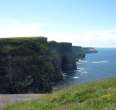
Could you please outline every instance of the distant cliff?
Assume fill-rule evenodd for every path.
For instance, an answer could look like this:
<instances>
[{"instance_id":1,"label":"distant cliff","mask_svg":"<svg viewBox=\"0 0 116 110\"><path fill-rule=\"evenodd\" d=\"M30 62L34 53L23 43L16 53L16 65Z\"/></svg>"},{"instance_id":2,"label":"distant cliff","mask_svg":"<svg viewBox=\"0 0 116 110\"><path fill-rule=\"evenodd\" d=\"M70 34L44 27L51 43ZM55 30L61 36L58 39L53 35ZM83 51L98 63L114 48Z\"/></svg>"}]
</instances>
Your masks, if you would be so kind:
<instances>
[{"instance_id":1,"label":"distant cliff","mask_svg":"<svg viewBox=\"0 0 116 110\"><path fill-rule=\"evenodd\" d=\"M86 54L83 48L79 46L73 46L72 49L73 53L75 56L76 61L78 61L80 59L86 58L85 57Z\"/></svg>"},{"instance_id":2,"label":"distant cliff","mask_svg":"<svg viewBox=\"0 0 116 110\"><path fill-rule=\"evenodd\" d=\"M0 39L0 93L19 93L38 92L48 92L52 91L52 86L56 83L63 79L63 72L67 72L72 71L76 69L76 60L85 56L81 47L76 47L69 43L64 42L58 43L54 41L49 42L48 43L47 38L41 37L34 37L30 38L16 38Z\"/></svg>"},{"instance_id":3,"label":"distant cliff","mask_svg":"<svg viewBox=\"0 0 116 110\"><path fill-rule=\"evenodd\" d=\"M85 54L90 53L97 53L98 52L95 48L91 47L84 47L83 50L85 53Z\"/></svg>"}]
</instances>

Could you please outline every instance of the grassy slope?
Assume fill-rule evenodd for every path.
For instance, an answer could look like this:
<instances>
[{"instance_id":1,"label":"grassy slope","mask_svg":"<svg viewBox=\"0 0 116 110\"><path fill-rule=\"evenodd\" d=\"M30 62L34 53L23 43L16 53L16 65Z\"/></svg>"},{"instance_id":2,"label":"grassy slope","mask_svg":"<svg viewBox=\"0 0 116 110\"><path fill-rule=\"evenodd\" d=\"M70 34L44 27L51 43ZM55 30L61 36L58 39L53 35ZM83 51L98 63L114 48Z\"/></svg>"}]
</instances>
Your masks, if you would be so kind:
<instances>
[{"instance_id":1,"label":"grassy slope","mask_svg":"<svg viewBox=\"0 0 116 110\"><path fill-rule=\"evenodd\" d=\"M13 105L5 107L4 110L116 110L116 78L111 79L99 81L97 81L90 83L86 84L75 87L75 86L67 88L66 88L63 90L56 92L52 93L45 97L42 97L41 99L24 102L17 103Z\"/></svg>"}]
</instances>

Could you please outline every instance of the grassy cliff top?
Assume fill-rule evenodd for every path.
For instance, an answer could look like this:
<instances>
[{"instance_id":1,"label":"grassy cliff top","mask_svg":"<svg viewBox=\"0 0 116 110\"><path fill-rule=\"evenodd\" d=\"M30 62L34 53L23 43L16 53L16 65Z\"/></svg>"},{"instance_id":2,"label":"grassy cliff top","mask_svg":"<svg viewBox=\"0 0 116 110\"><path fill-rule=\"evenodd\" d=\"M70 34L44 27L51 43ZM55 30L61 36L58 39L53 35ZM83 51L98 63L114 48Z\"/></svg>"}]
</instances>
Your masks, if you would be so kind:
<instances>
[{"instance_id":1,"label":"grassy cliff top","mask_svg":"<svg viewBox=\"0 0 116 110\"><path fill-rule=\"evenodd\" d=\"M99 81L95 81L87 84L83 84L79 86L74 86L67 88L66 88L63 90L57 91L42 97L37 100L33 100L24 102L19 102L12 105L8 106L2 110L116 110L116 78L113 78L111 79Z\"/></svg>"},{"instance_id":2,"label":"grassy cliff top","mask_svg":"<svg viewBox=\"0 0 116 110\"><path fill-rule=\"evenodd\" d=\"M31 50L29 49L33 50L37 48L39 49L39 47L44 50L43 48L47 48L48 47L47 44L48 46L47 39L48 38L44 37L38 36L40 37L22 37L8 38L0 38L0 55L2 55L4 53L10 54L12 52L16 53L17 50L17 53L20 53L20 51L23 51L23 53L27 54L28 56L28 53L25 53L27 52L23 50L27 50L25 49Z\"/></svg>"},{"instance_id":3,"label":"grassy cliff top","mask_svg":"<svg viewBox=\"0 0 116 110\"><path fill-rule=\"evenodd\" d=\"M38 37L22 37L8 38L0 38L0 47L2 45L6 46L4 45L11 45L15 46L21 44L21 43L30 42L34 42L34 43L38 42L43 43L47 43L47 38L45 37L40 37L42 36Z\"/></svg>"}]
</instances>

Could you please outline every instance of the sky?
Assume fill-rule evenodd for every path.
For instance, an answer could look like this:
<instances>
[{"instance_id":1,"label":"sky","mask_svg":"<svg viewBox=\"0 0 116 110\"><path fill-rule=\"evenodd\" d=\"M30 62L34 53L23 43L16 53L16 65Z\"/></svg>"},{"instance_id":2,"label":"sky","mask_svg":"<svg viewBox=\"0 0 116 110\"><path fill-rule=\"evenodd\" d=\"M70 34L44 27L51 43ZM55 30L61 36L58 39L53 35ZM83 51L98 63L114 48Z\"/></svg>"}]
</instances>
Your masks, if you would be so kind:
<instances>
[{"instance_id":1,"label":"sky","mask_svg":"<svg viewBox=\"0 0 116 110\"><path fill-rule=\"evenodd\" d=\"M116 47L116 0L0 0L0 36L1 38L6 37L13 37L42 36L48 37L48 40L55 40L59 42L72 42L74 46L75 45L85 46L98 47Z\"/></svg>"}]
</instances>

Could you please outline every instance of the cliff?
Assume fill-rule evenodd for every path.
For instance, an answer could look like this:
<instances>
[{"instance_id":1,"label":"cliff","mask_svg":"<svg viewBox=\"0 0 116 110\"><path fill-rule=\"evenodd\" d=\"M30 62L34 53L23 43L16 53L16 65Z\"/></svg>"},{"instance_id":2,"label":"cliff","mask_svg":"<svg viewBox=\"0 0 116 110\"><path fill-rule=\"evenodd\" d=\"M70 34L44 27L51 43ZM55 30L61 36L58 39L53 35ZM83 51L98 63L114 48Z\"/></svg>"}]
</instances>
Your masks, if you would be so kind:
<instances>
[{"instance_id":1,"label":"cliff","mask_svg":"<svg viewBox=\"0 0 116 110\"><path fill-rule=\"evenodd\" d=\"M75 56L76 61L79 61L77 60L81 59L85 58L85 54L84 49L80 46L73 46L72 49L73 53Z\"/></svg>"},{"instance_id":2,"label":"cliff","mask_svg":"<svg viewBox=\"0 0 116 110\"><path fill-rule=\"evenodd\" d=\"M0 93L17 93L42 92L48 92L52 91L52 86L56 83L63 79L63 72L67 72L67 73L76 69L76 59L74 58L80 58L82 57L80 53L83 53L78 50L82 48L81 47L77 48L78 47L73 47L71 43L68 43L64 42L58 43L54 41L49 42L48 43L47 38L41 37L35 37L31 38L14 38L4 39L0 39Z\"/></svg>"},{"instance_id":3,"label":"cliff","mask_svg":"<svg viewBox=\"0 0 116 110\"><path fill-rule=\"evenodd\" d=\"M97 53L98 52L95 48L91 47L87 47L83 48L83 49L86 54L91 53Z\"/></svg>"},{"instance_id":4,"label":"cliff","mask_svg":"<svg viewBox=\"0 0 116 110\"><path fill-rule=\"evenodd\" d=\"M68 72L72 71L76 69L75 56L72 49L72 43L62 42L59 43L54 41L50 41L52 42L49 42L49 47L53 52L57 54L58 58L57 56L59 67L60 67L62 72Z\"/></svg>"},{"instance_id":5,"label":"cliff","mask_svg":"<svg viewBox=\"0 0 116 110\"><path fill-rule=\"evenodd\" d=\"M58 68L57 70L57 65L54 64L55 60L55 58L53 54L51 52L48 47L47 38L14 38L12 39L1 39L0 42L0 93L16 93L35 92L48 92L52 90L51 86L52 82L63 79L62 78L62 76L59 70Z\"/></svg>"}]
</instances>

